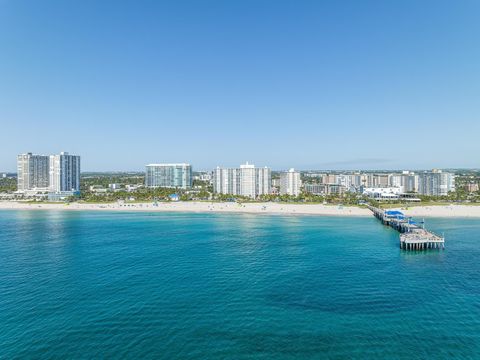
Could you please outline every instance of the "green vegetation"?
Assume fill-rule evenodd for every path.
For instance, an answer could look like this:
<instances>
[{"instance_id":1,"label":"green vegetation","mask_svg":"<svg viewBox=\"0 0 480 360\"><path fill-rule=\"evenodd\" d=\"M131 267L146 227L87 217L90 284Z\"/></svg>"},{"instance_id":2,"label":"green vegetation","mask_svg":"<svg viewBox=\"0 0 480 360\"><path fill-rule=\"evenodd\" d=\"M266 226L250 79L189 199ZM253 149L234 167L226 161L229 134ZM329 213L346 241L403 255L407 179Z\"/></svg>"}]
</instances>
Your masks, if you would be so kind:
<instances>
[{"instance_id":1,"label":"green vegetation","mask_svg":"<svg viewBox=\"0 0 480 360\"><path fill-rule=\"evenodd\" d=\"M273 194L263 195L257 200L242 196L227 194L213 194L213 188L208 182L195 180L192 189L187 190L170 188L162 188L152 189L143 187L144 179L143 174L132 174L96 175L91 174L82 178L82 193L80 199L87 202L100 203L114 202L119 200L140 202L163 201L170 201L169 195L177 194L181 201L207 201L223 202L227 201L246 202L273 202L340 205L351 206L361 206L366 203L387 208L393 207L429 206L450 204L456 202L471 204L480 203L480 193L472 194L462 191L463 187L459 187L457 191L443 197L437 197L414 195L422 200L417 203L405 202L404 200L379 202L375 200L368 199L358 194L347 192L343 194L335 194L323 196L303 192L298 197L286 195ZM116 191L106 190L110 183L119 184L122 188ZM137 190L130 191L124 189L127 184L140 186ZM89 186L99 186L104 192L91 191Z\"/></svg>"},{"instance_id":2,"label":"green vegetation","mask_svg":"<svg viewBox=\"0 0 480 360\"><path fill-rule=\"evenodd\" d=\"M171 188L159 188L153 189L144 187L145 178L143 173L121 173L109 174L92 173L88 174L82 174L81 183L81 191L80 200L91 203L106 203L120 201L150 202L159 201L170 201L170 195L177 194L182 201L195 200L202 200L209 199L210 195L213 190L207 182L199 181L194 181L193 188L188 190ZM108 188L110 184L115 184L120 187L114 190Z\"/></svg>"},{"instance_id":3,"label":"green vegetation","mask_svg":"<svg viewBox=\"0 0 480 360\"><path fill-rule=\"evenodd\" d=\"M0 193L5 192L13 192L17 190L17 179L15 178L0 178Z\"/></svg>"},{"instance_id":4,"label":"green vegetation","mask_svg":"<svg viewBox=\"0 0 480 360\"><path fill-rule=\"evenodd\" d=\"M175 189L165 188L150 189L146 188L140 188L136 190L131 192L127 192L126 190L115 191L111 191L103 193L97 193L87 190L82 192L80 196L80 200L97 203L106 202L112 202L120 200L127 200L131 199L138 202L147 201L163 201L169 199L169 195L174 194L179 194L182 198L183 193Z\"/></svg>"},{"instance_id":5,"label":"green vegetation","mask_svg":"<svg viewBox=\"0 0 480 360\"><path fill-rule=\"evenodd\" d=\"M211 201L222 202L226 201L247 202L253 202L257 201L268 202L323 204L357 206L366 203L387 208L392 207L430 206L456 203L476 205L480 204L480 191L474 191L480 183L480 171L457 171L456 184L456 191L442 197L434 197L415 194L422 201L417 203L407 202L403 200L378 202L358 194L347 192L343 194L335 194L323 196L310 194L303 192L297 197L286 195L273 194L263 195L257 200L235 195L221 194L214 194L212 185L207 181L194 180L192 189L187 190L170 188L164 188L150 189L143 186L145 180L144 173L83 173L81 179L81 194L79 198L69 199L69 201L79 200L94 203L104 203L122 201L148 202L159 201L170 201L170 195L177 194L182 201ZM0 178L0 192L10 193L17 190L16 178ZM305 182L315 182L319 179L303 177ZM120 188L114 190L108 188L109 184L117 184ZM278 174L274 173L271 178L276 178Z\"/></svg>"},{"instance_id":6,"label":"green vegetation","mask_svg":"<svg viewBox=\"0 0 480 360\"><path fill-rule=\"evenodd\" d=\"M112 174L108 173L82 173L81 180L81 191L89 191L90 186L99 186L105 188L107 188L109 184L119 184L124 186L128 184L144 184L145 180L145 177L143 173L116 173Z\"/></svg>"}]
</instances>

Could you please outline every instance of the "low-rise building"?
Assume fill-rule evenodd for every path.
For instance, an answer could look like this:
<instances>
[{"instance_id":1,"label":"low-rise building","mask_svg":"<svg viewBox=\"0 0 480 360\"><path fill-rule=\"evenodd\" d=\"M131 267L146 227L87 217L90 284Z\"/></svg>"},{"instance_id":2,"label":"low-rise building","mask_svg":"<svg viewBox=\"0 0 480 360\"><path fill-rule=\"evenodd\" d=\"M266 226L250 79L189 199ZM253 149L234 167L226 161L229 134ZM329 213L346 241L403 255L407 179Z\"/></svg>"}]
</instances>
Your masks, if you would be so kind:
<instances>
[{"instance_id":1,"label":"low-rise building","mask_svg":"<svg viewBox=\"0 0 480 360\"><path fill-rule=\"evenodd\" d=\"M105 193L109 190L100 185L91 185L89 188L90 191L96 193Z\"/></svg>"},{"instance_id":2,"label":"low-rise building","mask_svg":"<svg viewBox=\"0 0 480 360\"><path fill-rule=\"evenodd\" d=\"M121 189L122 187L122 185L117 183L111 183L113 184L108 184L108 189L112 191L117 191Z\"/></svg>"},{"instance_id":3,"label":"low-rise building","mask_svg":"<svg viewBox=\"0 0 480 360\"><path fill-rule=\"evenodd\" d=\"M479 184L477 183L467 183L465 186L465 190L468 192L478 192L479 190Z\"/></svg>"},{"instance_id":4,"label":"low-rise building","mask_svg":"<svg viewBox=\"0 0 480 360\"><path fill-rule=\"evenodd\" d=\"M143 185L139 184L127 184L125 187L126 191L129 192L134 192L138 190L138 189L143 187Z\"/></svg>"},{"instance_id":5,"label":"low-rise building","mask_svg":"<svg viewBox=\"0 0 480 360\"><path fill-rule=\"evenodd\" d=\"M304 191L313 195L323 195L321 196L330 195L340 195L345 193L347 189L342 185L338 184L323 184L316 183L312 184L305 184L304 187Z\"/></svg>"},{"instance_id":6,"label":"low-rise building","mask_svg":"<svg viewBox=\"0 0 480 360\"><path fill-rule=\"evenodd\" d=\"M198 173L192 177L194 178L192 179L196 180L211 183L212 181L212 173L210 172L200 172L202 173Z\"/></svg>"},{"instance_id":7,"label":"low-rise building","mask_svg":"<svg viewBox=\"0 0 480 360\"><path fill-rule=\"evenodd\" d=\"M373 188L366 188L363 193L363 195L373 199L380 200L398 200L403 192L403 188L401 187L377 187Z\"/></svg>"}]
</instances>

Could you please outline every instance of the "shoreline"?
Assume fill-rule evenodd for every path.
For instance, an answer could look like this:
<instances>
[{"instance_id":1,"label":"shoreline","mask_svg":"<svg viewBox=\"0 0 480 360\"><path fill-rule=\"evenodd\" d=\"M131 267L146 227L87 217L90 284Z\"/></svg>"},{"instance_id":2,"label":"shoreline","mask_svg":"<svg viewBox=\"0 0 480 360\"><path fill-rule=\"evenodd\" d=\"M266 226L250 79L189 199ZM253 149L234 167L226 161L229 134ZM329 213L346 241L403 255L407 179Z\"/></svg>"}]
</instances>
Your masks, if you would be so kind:
<instances>
[{"instance_id":1,"label":"shoreline","mask_svg":"<svg viewBox=\"0 0 480 360\"><path fill-rule=\"evenodd\" d=\"M152 203L77 203L33 203L9 201L0 201L0 210L39 210L84 211L157 212L226 213L268 214L285 215L306 215L329 216L372 216L371 211L365 208L350 206L346 206L315 204L266 203L245 203L241 204L228 202L161 202L156 205ZM480 206L464 205L432 205L430 206L416 206L405 208L400 207L390 210L399 210L412 217L467 218L480 218Z\"/></svg>"},{"instance_id":2,"label":"shoreline","mask_svg":"<svg viewBox=\"0 0 480 360\"><path fill-rule=\"evenodd\" d=\"M0 210L50 210L73 211L98 211L141 212L163 212L208 213L231 213L262 214L295 215L350 216L370 216L371 212L365 208L315 204L248 203L241 204L226 202L221 203L213 202L161 202L156 205L152 203L127 203L123 204L115 203L73 203L69 204L61 203L30 203L22 202L6 201L0 203Z\"/></svg>"}]
</instances>

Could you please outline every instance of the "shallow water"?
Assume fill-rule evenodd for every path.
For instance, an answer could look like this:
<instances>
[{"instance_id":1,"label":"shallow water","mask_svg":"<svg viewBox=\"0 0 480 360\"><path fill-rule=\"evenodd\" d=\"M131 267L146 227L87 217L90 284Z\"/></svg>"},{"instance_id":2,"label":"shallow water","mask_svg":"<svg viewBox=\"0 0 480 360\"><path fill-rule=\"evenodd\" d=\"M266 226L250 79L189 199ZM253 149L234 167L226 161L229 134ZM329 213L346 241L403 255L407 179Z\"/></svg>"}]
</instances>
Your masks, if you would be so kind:
<instances>
[{"instance_id":1,"label":"shallow water","mask_svg":"<svg viewBox=\"0 0 480 360\"><path fill-rule=\"evenodd\" d=\"M446 232L446 251L403 253L398 246L398 234L372 218L214 214L35 211L0 211L0 358L84 358L245 359L339 358L422 359L480 358L480 221L468 219L430 219L426 226L437 232Z\"/></svg>"}]
</instances>

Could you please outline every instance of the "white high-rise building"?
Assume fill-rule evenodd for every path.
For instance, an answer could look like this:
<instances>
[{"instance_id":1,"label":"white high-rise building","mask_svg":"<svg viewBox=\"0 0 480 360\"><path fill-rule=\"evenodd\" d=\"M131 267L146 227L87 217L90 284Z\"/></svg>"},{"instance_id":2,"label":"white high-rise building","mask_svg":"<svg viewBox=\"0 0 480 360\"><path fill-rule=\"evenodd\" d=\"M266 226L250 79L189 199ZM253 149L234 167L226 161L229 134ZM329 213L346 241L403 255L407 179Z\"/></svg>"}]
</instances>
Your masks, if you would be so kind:
<instances>
[{"instance_id":1,"label":"white high-rise building","mask_svg":"<svg viewBox=\"0 0 480 360\"><path fill-rule=\"evenodd\" d=\"M49 161L49 188L51 192L59 193L64 192L76 192L80 191L80 156L76 155L71 155L66 152L62 152L58 155L51 155Z\"/></svg>"},{"instance_id":2,"label":"white high-rise building","mask_svg":"<svg viewBox=\"0 0 480 360\"><path fill-rule=\"evenodd\" d=\"M49 181L49 157L44 155L35 155L31 153L17 155L17 191L21 192L30 191L48 191Z\"/></svg>"},{"instance_id":3,"label":"white high-rise building","mask_svg":"<svg viewBox=\"0 0 480 360\"><path fill-rule=\"evenodd\" d=\"M232 168L223 168L217 167L213 172L213 187L215 193L236 195L240 194L240 169Z\"/></svg>"},{"instance_id":4,"label":"white high-rise building","mask_svg":"<svg viewBox=\"0 0 480 360\"><path fill-rule=\"evenodd\" d=\"M190 164L180 163L182 164L150 164L146 166L146 172L145 183L146 187L157 188L155 187L178 188L186 189L192 187L193 176L192 175L192 168Z\"/></svg>"},{"instance_id":5,"label":"white high-rise building","mask_svg":"<svg viewBox=\"0 0 480 360\"><path fill-rule=\"evenodd\" d=\"M237 195L245 196L255 198L261 195L270 193L271 189L271 171L268 167L262 168L257 168L253 165L247 163L240 166L240 168L223 168L217 167L213 173L213 184L215 193Z\"/></svg>"},{"instance_id":6,"label":"white high-rise building","mask_svg":"<svg viewBox=\"0 0 480 360\"><path fill-rule=\"evenodd\" d=\"M419 174L419 193L423 195L438 196L446 196L450 192L455 190L455 183L454 174L435 169L429 172L424 172Z\"/></svg>"},{"instance_id":7,"label":"white high-rise building","mask_svg":"<svg viewBox=\"0 0 480 360\"><path fill-rule=\"evenodd\" d=\"M280 173L280 194L284 195L288 195L297 196L300 194L301 186L301 179L300 172L296 172L293 168L288 171Z\"/></svg>"},{"instance_id":8,"label":"white high-rise building","mask_svg":"<svg viewBox=\"0 0 480 360\"><path fill-rule=\"evenodd\" d=\"M396 187L400 188L403 193L407 193L418 192L418 188L419 188L418 184L419 178L414 172L406 171L402 171L402 173L393 173L388 175L388 182L390 187Z\"/></svg>"},{"instance_id":9,"label":"white high-rise building","mask_svg":"<svg viewBox=\"0 0 480 360\"><path fill-rule=\"evenodd\" d=\"M257 194L256 187L256 170L254 165L246 163L247 164L240 165L240 195L247 196L252 198L256 198Z\"/></svg>"}]
</instances>

